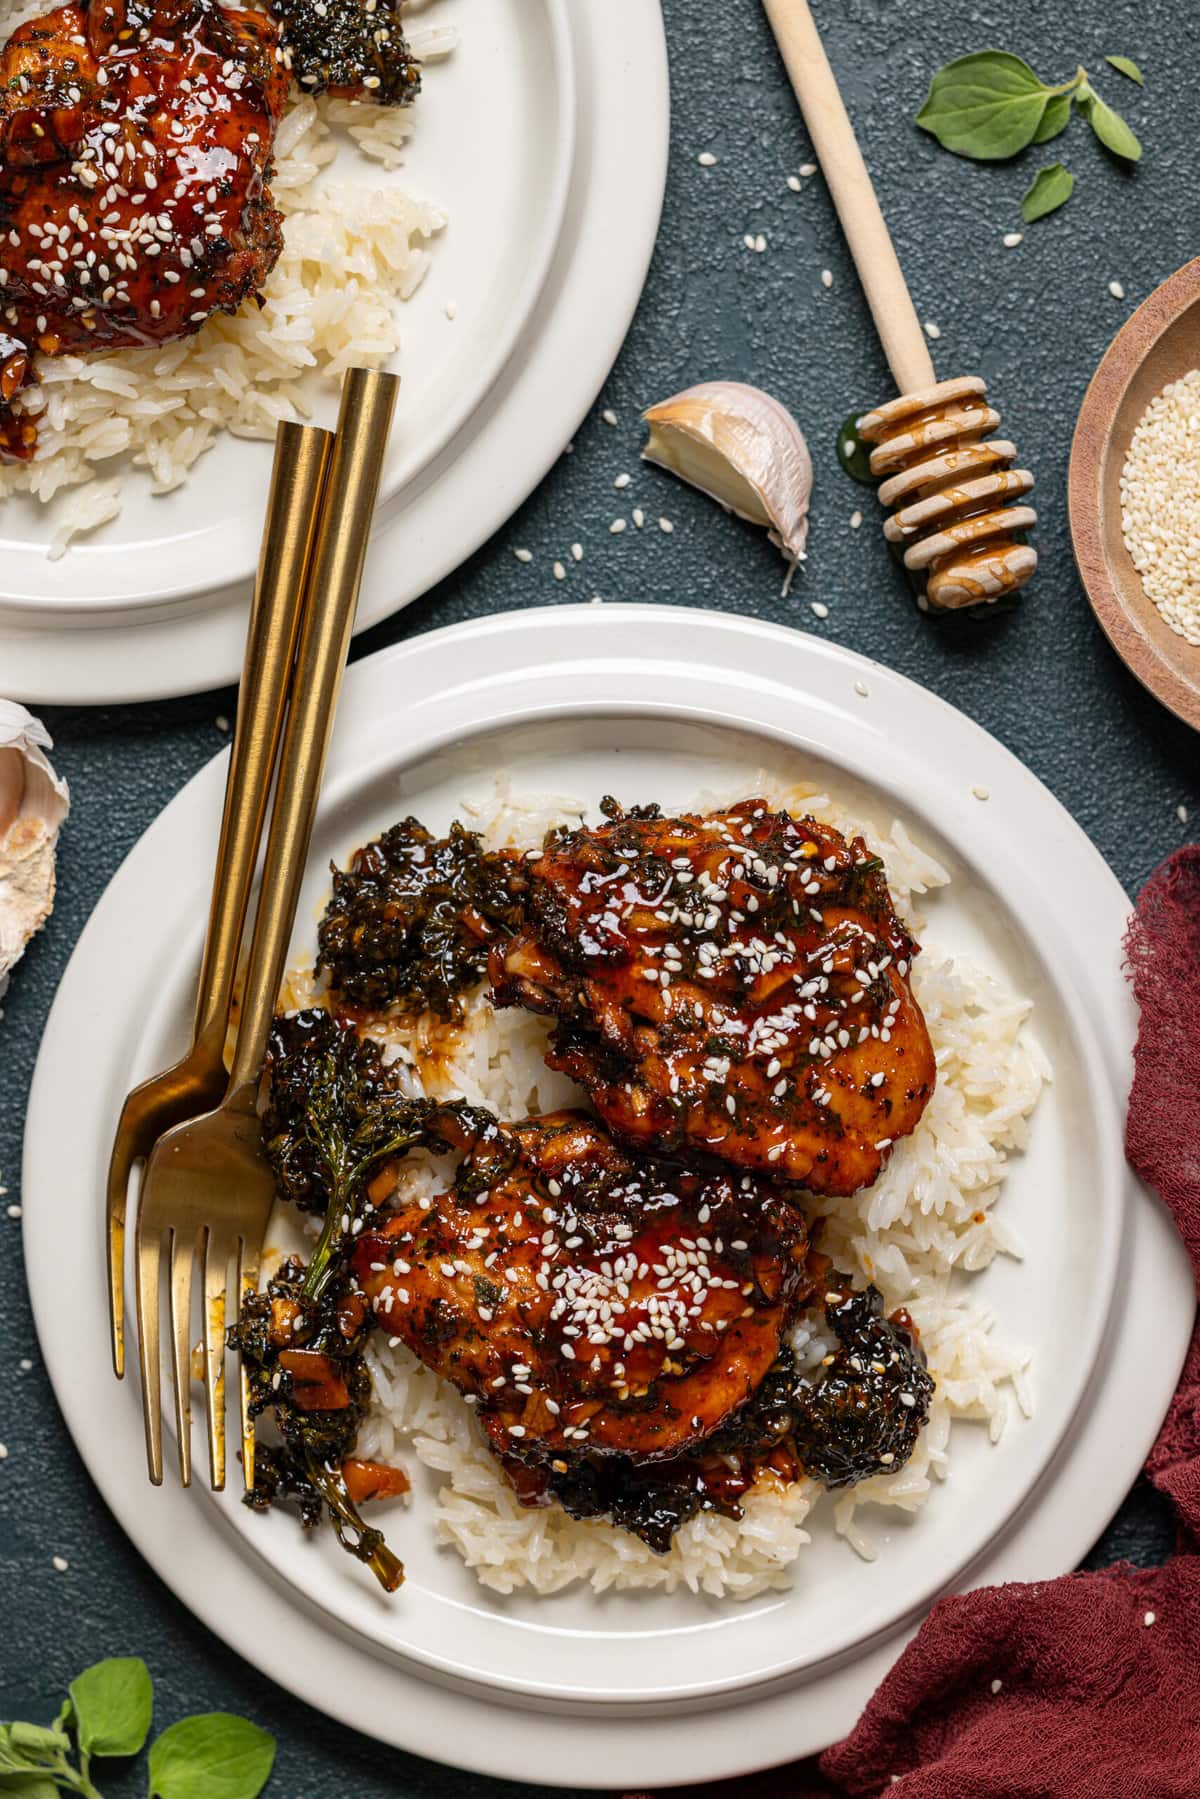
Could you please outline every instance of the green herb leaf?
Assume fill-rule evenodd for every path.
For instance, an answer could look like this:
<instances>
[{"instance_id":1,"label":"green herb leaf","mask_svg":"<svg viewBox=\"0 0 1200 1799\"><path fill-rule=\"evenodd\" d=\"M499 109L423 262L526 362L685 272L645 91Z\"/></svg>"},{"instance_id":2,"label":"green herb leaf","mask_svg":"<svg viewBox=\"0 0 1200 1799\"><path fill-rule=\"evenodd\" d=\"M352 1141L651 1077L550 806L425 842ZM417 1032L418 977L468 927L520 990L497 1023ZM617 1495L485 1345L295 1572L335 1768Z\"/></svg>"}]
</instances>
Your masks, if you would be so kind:
<instances>
[{"instance_id":1,"label":"green herb leaf","mask_svg":"<svg viewBox=\"0 0 1200 1799\"><path fill-rule=\"evenodd\" d=\"M1142 147L1135 134L1120 114L1106 104L1092 89L1080 103L1097 137L1110 151L1127 161L1138 161L1142 154Z\"/></svg>"},{"instance_id":2,"label":"green herb leaf","mask_svg":"<svg viewBox=\"0 0 1200 1799\"><path fill-rule=\"evenodd\" d=\"M1137 64L1133 59L1122 55L1106 55L1105 59L1112 67L1126 76L1140 86L1144 86L1144 77Z\"/></svg>"},{"instance_id":3,"label":"green herb leaf","mask_svg":"<svg viewBox=\"0 0 1200 1799\"><path fill-rule=\"evenodd\" d=\"M1040 169L1021 202L1022 219L1028 224L1051 213L1060 207L1070 198L1074 185L1074 177L1059 161Z\"/></svg>"},{"instance_id":4,"label":"green herb leaf","mask_svg":"<svg viewBox=\"0 0 1200 1799\"><path fill-rule=\"evenodd\" d=\"M22 1722L14 1722L7 1728L7 1746L16 1757L35 1758L55 1757L71 1749L70 1741L62 1731L53 1727L49 1728Z\"/></svg>"},{"instance_id":5,"label":"green herb leaf","mask_svg":"<svg viewBox=\"0 0 1200 1799\"><path fill-rule=\"evenodd\" d=\"M1048 100L1040 123L1031 141L1035 144L1041 144L1058 136L1066 127L1069 121L1071 112L1071 93L1057 94Z\"/></svg>"},{"instance_id":6,"label":"green herb leaf","mask_svg":"<svg viewBox=\"0 0 1200 1799\"><path fill-rule=\"evenodd\" d=\"M863 485L875 486L869 463L870 447L858 435L858 420L868 408L860 408L846 419L839 429L837 437L837 454L840 465L851 478Z\"/></svg>"},{"instance_id":7,"label":"green herb leaf","mask_svg":"<svg viewBox=\"0 0 1200 1799\"><path fill-rule=\"evenodd\" d=\"M945 149L978 160L997 160L1013 156L1033 140L1052 94L1025 61L1017 56L998 50L988 50L957 58L934 74L925 103L916 117L917 125L933 134Z\"/></svg>"},{"instance_id":8,"label":"green herb leaf","mask_svg":"<svg viewBox=\"0 0 1200 1799\"><path fill-rule=\"evenodd\" d=\"M148 1799L256 1799L269 1778L275 1755L275 1738L248 1721L219 1711L187 1718L165 1729L150 1749Z\"/></svg>"},{"instance_id":9,"label":"green herb leaf","mask_svg":"<svg viewBox=\"0 0 1200 1799\"><path fill-rule=\"evenodd\" d=\"M150 1727L153 1704L153 1686L146 1664L138 1657L107 1659L85 1670L71 1684L69 1690L74 1709L80 1747L87 1756L134 1756L143 1747Z\"/></svg>"},{"instance_id":10,"label":"green herb leaf","mask_svg":"<svg viewBox=\"0 0 1200 1799\"><path fill-rule=\"evenodd\" d=\"M8 1772L0 1770L0 1794L6 1799L57 1799L58 1789L54 1781L48 1774L32 1771Z\"/></svg>"}]
</instances>

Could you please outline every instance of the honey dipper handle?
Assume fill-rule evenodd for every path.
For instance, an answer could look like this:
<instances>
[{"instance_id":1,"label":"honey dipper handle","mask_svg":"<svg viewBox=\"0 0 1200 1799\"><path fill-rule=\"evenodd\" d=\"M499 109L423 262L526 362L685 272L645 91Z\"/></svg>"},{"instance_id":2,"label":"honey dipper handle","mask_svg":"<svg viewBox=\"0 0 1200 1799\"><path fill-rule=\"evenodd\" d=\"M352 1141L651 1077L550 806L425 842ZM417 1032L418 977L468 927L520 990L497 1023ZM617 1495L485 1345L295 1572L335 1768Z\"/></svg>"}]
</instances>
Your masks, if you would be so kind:
<instances>
[{"instance_id":1,"label":"honey dipper handle","mask_svg":"<svg viewBox=\"0 0 1200 1799\"><path fill-rule=\"evenodd\" d=\"M936 377L926 339L914 308L866 167L807 0L764 0L765 8L848 243L889 365L901 395L934 385Z\"/></svg>"}]
</instances>

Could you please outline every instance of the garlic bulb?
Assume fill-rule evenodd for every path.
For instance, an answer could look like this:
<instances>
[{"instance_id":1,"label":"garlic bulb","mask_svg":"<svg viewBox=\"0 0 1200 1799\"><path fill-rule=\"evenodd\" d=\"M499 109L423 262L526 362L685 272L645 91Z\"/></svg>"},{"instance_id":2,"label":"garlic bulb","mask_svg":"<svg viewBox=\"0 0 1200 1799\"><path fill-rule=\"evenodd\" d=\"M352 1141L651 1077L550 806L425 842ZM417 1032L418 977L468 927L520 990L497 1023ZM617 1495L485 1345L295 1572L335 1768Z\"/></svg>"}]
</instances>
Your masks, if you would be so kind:
<instances>
[{"instance_id":1,"label":"garlic bulb","mask_svg":"<svg viewBox=\"0 0 1200 1799\"><path fill-rule=\"evenodd\" d=\"M55 853L59 829L69 810L68 787L55 774L44 752L53 745L45 727L17 703L0 700L0 996L7 987L9 974L30 939L50 915L55 895Z\"/></svg>"},{"instance_id":2,"label":"garlic bulb","mask_svg":"<svg viewBox=\"0 0 1200 1799\"><path fill-rule=\"evenodd\" d=\"M764 527L789 564L785 593L797 564L804 559L813 468L806 442L793 416L777 401L757 388L737 382L716 381L696 385L648 409L643 416L650 429L643 458L681 477L739 516Z\"/></svg>"}]
</instances>

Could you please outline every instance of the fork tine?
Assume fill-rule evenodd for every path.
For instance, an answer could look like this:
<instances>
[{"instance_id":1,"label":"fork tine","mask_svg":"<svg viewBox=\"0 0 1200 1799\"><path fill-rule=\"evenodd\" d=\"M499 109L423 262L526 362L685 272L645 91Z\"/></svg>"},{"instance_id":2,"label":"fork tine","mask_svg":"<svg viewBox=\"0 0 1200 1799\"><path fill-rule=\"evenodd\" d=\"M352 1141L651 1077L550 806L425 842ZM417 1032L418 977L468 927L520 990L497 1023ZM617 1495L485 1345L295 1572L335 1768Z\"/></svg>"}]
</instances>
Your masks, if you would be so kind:
<instances>
[{"instance_id":1,"label":"fork tine","mask_svg":"<svg viewBox=\"0 0 1200 1799\"><path fill-rule=\"evenodd\" d=\"M239 1388L244 1490L249 1493L255 1485L255 1426L249 1410L250 1392L246 1363L243 1356L240 1360ZM261 1255L261 1238L249 1243L243 1235L238 1244L238 1318L241 1318L245 1297L257 1290Z\"/></svg>"},{"instance_id":2,"label":"fork tine","mask_svg":"<svg viewBox=\"0 0 1200 1799\"><path fill-rule=\"evenodd\" d=\"M149 1478L154 1485L161 1485L163 1476L161 1432L161 1379L159 1333L159 1281L162 1233L161 1228L147 1233L143 1216L139 1215L136 1232L137 1286L137 1317L144 1420Z\"/></svg>"},{"instance_id":3,"label":"fork tine","mask_svg":"<svg viewBox=\"0 0 1200 1799\"><path fill-rule=\"evenodd\" d=\"M225 1429L226 1392L225 1387L225 1340L228 1269L233 1243L222 1227L209 1226L206 1235L204 1257L204 1345L206 1410L208 1430L211 1486L216 1492L224 1489L226 1452Z\"/></svg>"},{"instance_id":4,"label":"fork tine","mask_svg":"<svg viewBox=\"0 0 1200 1799\"><path fill-rule=\"evenodd\" d=\"M124 1328L124 1273L128 1185L132 1161L123 1111L114 1140L108 1171L106 1214L108 1257L108 1282L112 1360L116 1378L123 1379L125 1369Z\"/></svg>"},{"instance_id":5,"label":"fork tine","mask_svg":"<svg viewBox=\"0 0 1200 1799\"><path fill-rule=\"evenodd\" d=\"M190 1344L191 1291L194 1259L199 1233L176 1229L171 1234L170 1289L170 1323L173 1345L173 1377L176 1427L181 1485L187 1488L191 1480L191 1367Z\"/></svg>"}]
</instances>

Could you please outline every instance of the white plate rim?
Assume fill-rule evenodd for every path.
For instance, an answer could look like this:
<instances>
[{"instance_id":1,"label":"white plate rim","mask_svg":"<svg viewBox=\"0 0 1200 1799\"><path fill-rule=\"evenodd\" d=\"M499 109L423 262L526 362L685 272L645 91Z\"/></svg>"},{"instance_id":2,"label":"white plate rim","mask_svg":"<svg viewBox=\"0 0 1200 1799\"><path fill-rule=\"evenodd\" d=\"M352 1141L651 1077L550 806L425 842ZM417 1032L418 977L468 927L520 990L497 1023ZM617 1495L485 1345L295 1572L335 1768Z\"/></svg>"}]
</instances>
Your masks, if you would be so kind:
<instances>
[{"instance_id":1,"label":"white plate rim","mask_svg":"<svg viewBox=\"0 0 1200 1799\"><path fill-rule=\"evenodd\" d=\"M566 220L549 274L519 345L473 416L413 483L402 504L380 520L375 554L368 558L355 628L364 631L406 606L452 572L506 521L556 460L601 389L629 328L655 245L665 186L669 141L669 83L665 36L659 0L639 0L623 7L567 7L578 101L576 146ZM210 690L236 682L240 671L248 587L229 590L200 607L146 607L132 623L56 613L32 623L0 608L0 655L7 693L30 702L86 705L139 702ZM403 556L385 553L403 528ZM581 316L589 319L586 335L574 329Z\"/></svg>"},{"instance_id":2,"label":"white plate rim","mask_svg":"<svg viewBox=\"0 0 1200 1799\"><path fill-rule=\"evenodd\" d=\"M714 632L722 636L732 635L729 645L730 658L735 658L737 642L747 634L765 635L774 643L786 643L793 659L798 653L811 662L825 675L836 675L848 689L855 676L870 676L873 698L899 705L901 712L931 711L945 731L950 720L957 721L955 735L970 740L973 754L983 762L991 779L997 783L1014 779L1022 790L1023 804L1032 803L1035 795L1042 810L1053 813L1059 826L1068 821L1068 815L1017 761L964 717L909 682L836 647L775 628L717 615L690 611L682 615L693 628L682 634L677 629L681 614L677 610L646 607L607 607L601 608L562 608L549 615L514 614L430 634L407 646L398 646L360 665L363 675L354 670L348 679L352 685L357 677L364 685L370 671L385 667L391 673L396 662L445 649L449 638L457 649L466 638L486 637L496 631L508 640L537 630L539 639L538 660L546 659L545 631L572 647L581 667L589 656L603 655L606 636L615 640L620 632L636 628L671 627L672 654L683 664L696 660L703 653L697 648L703 638L706 653L712 644ZM132 1503L136 1514L139 1495L145 1510L145 1490L136 1461L141 1449L135 1443L133 1481L122 1479L121 1471L111 1466L103 1449L99 1454L100 1468L96 1467L93 1419L79 1416L80 1409L70 1386L71 1375L69 1354L53 1333L43 1288L40 1299L38 1282L34 1277L34 1265L40 1253L44 1269L46 1254L52 1254L53 1232L48 1223L40 1229L40 1243L35 1207L26 1210L26 1241L36 1313L48 1366L59 1390L64 1392L64 1405L70 1425L101 1486L119 1516ZM1140 1416L1149 1420L1147 1440L1171 1390L1186 1343L1191 1318L1190 1283L1185 1270L1181 1289L1179 1275L1181 1251L1168 1235L1157 1245L1159 1256L1167 1268L1167 1298L1173 1301L1182 1293L1186 1298L1174 1307L1156 1305L1153 1314L1156 1320L1155 1341L1163 1350L1162 1364L1155 1370L1154 1396L1148 1412L1144 1408ZM1125 915L1125 900L1113 879L1078 827L1070 823L1067 836L1072 858L1085 864L1094 886L1095 902L1084 906L1084 929L1093 928L1094 914L1107 915L1107 922L1117 935ZM39 1111L49 1104L40 1060L30 1106L30 1132L27 1142L27 1194L32 1194L37 1185L38 1135L35 1127ZM453 1743L454 1754L446 1755L446 1746L434 1741L432 1748L427 1740L414 1741L411 1731L406 1738L408 1745L448 1759L501 1772L493 1755L485 1753L479 1763L464 1757L464 1744ZM1115 1484L1110 1472L1107 1510L1100 1511L1100 1523L1119 1500L1146 1446L1131 1445L1127 1437L1124 1447L1133 1447L1137 1456L1124 1473L1118 1471ZM1087 1493L1089 1503L1072 1515L1077 1540L1079 1517L1096 1518L1096 1493L1093 1485ZM1134 1206L1130 1232L1135 1237L1147 1235L1146 1219L1148 1208ZM202 1604L195 1604L193 1594L180 1595L229 1638L229 1630ZM1028 1522L1021 1517L1006 1534L999 1548L1003 1552L1004 1543L1019 1542ZM879 1658L875 1648L849 1659L848 1668L875 1664ZM793 1736L787 1736L786 1745L777 1754L764 1756L762 1760L781 1759L802 1749ZM1128 1040L1128 1003L1123 991L1117 994L1117 1014L1124 1017L1122 1035ZM836 1678L836 1674L820 1674L802 1684L806 1691ZM171 1573L151 1548L146 1551L167 1579L180 1590ZM1081 1420L1096 1404L1096 1392L1088 1392L1080 1409ZM525 1764L517 1766L518 1775L525 1778L540 1778L540 1771ZM1089 1534L1079 1539L1072 1560L1087 1547L1095 1528L1094 1523ZM757 1707L767 1703L756 1690L743 1702ZM55 1013L47 1030L48 1043L53 1035L60 1002L56 1002ZM362 1722L357 1718L350 1718L362 1728L378 1730L377 1721ZM707 1761L702 1771L712 1775L723 1770ZM621 1775L622 1779L650 1778L644 1771ZM109 1442L110 1424L105 1424L101 1431L106 1451ZM229 1544L228 1525L218 1525L220 1537ZM314 1697L314 1683L299 1688L306 1697ZM1125 1186L1130 1195L1138 1191L1130 1177ZM674 1780L689 1777L686 1770L670 1774ZM1053 1493L1057 1483L1042 1481L1041 1486ZM90 1454L84 1440L91 1431L93 1438ZM386 1663L395 1677L399 1673L393 1660ZM726 1771L734 1771L746 1763L734 1761ZM696 1719L689 1706L690 1730L694 1730ZM990 1550L983 1555L986 1563L996 1559ZM95 928L90 923L80 948ZM327 1646L329 1637L327 1622L322 1629ZM1041 1493L1039 1505L1046 1504L1047 1493ZM606 1771L606 1784L617 1777ZM278 1676L278 1667L272 1666L267 1670ZM154 1502L157 1506L165 1496L159 1494ZM249 1558L237 1556L239 1566ZM1178 1357L1172 1357L1172 1347L1178 1349ZM196 1507L188 1513L195 1521ZM65 1378L67 1383L65 1390L59 1383ZM298 1686L294 1677L286 1683ZM628 1722L628 1706L622 1709ZM664 1776L656 1773L653 1778L659 1781ZM139 1523L132 1528L145 1532ZM476 1695L475 1703L486 1703ZM104 910L103 900L96 917ZM196 781L205 779L203 771ZM140 1444L140 1430L135 1434ZM246 1579L243 1565L241 1579Z\"/></svg>"},{"instance_id":3,"label":"white plate rim","mask_svg":"<svg viewBox=\"0 0 1200 1799\"><path fill-rule=\"evenodd\" d=\"M566 0L537 0L544 18L549 52L554 68L554 97L556 113L556 145L540 231L517 284L515 300L489 344L488 353L462 391L440 419L430 441L412 446L397 468L385 470L373 531L384 528L393 514L403 508L405 491L422 477L483 402L523 338L554 261L563 226L574 161L577 115L577 85ZM126 622L136 624L138 615L200 604L219 591L203 576L201 564L193 574L183 567L157 593L145 592L115 607L111 599L80 594L49 598L26 591L8 591L0 584L0 620L8 616L15 622L47 616L69 630L72 624ZM380 168L379 181L403 183L403 170ZM248 571L238 590L246 592L254 571ZM3 567L3 544L0 540L0 563ZM107 478L103 468L97 479Z\"/></svg>"}]
</instances>

